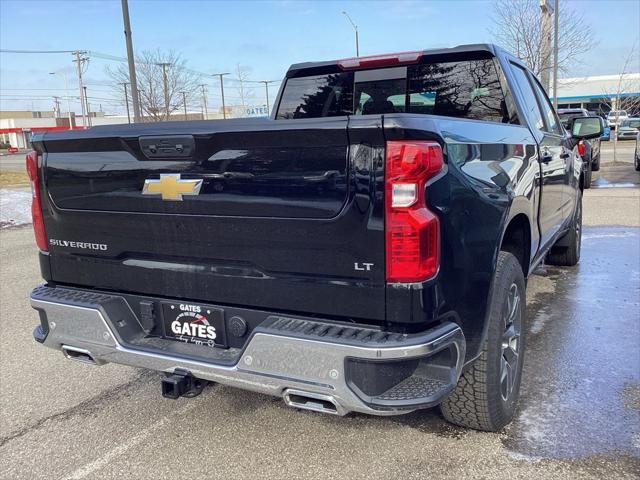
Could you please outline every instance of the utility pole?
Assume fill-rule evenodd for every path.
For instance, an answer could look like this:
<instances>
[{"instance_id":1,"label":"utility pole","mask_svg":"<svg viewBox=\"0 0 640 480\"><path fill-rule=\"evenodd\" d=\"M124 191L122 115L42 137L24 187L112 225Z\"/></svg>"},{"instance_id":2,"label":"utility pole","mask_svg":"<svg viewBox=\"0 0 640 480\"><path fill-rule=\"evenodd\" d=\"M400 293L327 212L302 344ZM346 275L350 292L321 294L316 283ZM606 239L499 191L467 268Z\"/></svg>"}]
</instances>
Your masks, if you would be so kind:
<instances>
[{"instance_id":1,"label":"utility pole","mask_svg":"<svg viewBox=\"0 0 640 480\"><path fill-rule=\"evenodd\" d=\"M76 58L75 63L77 63L77 70L79 86L81 107L83 124L84 128L88 126L86 115L86 99L84 95L84 89L82 75L82 66L87 59L87 58L82 56L87 53L84 51L75 51L72 53Z\"/></svg>"},{"instance_id":2,"label":"utility pole","mask_svg":"<svg viewBox=\"0 0 640 480\"><path fill-rule=\"evenodd\" d=\"M186 96L186 92L184 91L181 92L183 98L184 114L184 119L186 122L187 118L187 109Z\"/></svg>"},{"instance_id":3,"label":"utility pole","mask_svg":"<svg viewBox=\"0 0 640 480\"><path fill-rule=\"evenodd\" d=\"M553 89L554 93L553 102L554 107L557 111L558 105L558 52L559 48L558 41L559 30L558 32L559 18L559 0L555 0L554 9L554 49L553 54L554 58L553 73Z\"/></svg>"},{"instance_id":4,"label":"utility pole","mask_svg":"<svg viewBox=\"0 0 640 480\"><path fill-rule=\"evenodd\" d=\"M223 119L226 119L226 109L224 93L224 89L223 78L224 76L230 74L228 73L215 73L217 74L213 74L213 76L218 76L220 80L221 93L222 103L222 107Z\"/></svg>"},{"instance_id":5,"label":"utility pole","mask_svg":"<svg viewBox=\"0 0 640 480\"><path fill-rule=\"evenodd\" d=\"M70 96L68 86L68 79L67 75L65 71L60 71L62 72L51 72L48 74L53 75L59 74L63 76L64 80L66 97L67 99L68 116L69 126L69 130L73 130L72 115L70 103Z\"/></svg>"},{"instance_id":6,"label":"utility pole","mask_svg":"<svg viewBox=\"0 0 640 480\"><path fill-rule=\"evenodd\" d=\"M553 0L540 0L541 14L541 31L540 46L539 44L541 62L540 67L540 80L546 92L548 92L550 83L550 78L551 42L551 15L554 9Z\"/></svg>"},{"instance_id":7,"label":"utility pole","mask_svg":"<svg viewBox=\"0 0 640 480\"><path fill-rule=\"evenodd\" d=\"M270 112L269 95L268 86L270 83L274 83L276 81L260 81L261 84L262 82L265 86L266 103L268 114L269 116Z\"/></svg>"},{"instance_id":8,"label":"utility pole","mask_svg":"<svg viewBox=\"0 0 640 480\"><path fill-rule=\"evenodd\" d=\"M356 54L357 57L359 57L359 34L357 25L354 22L346 11L342 11L342 13L346 16L348 20L351 24L354 29L355 33Z\"/></svg>"},{"instance_id":9,"label":"utility pole","mask_svg":"<svg viewBox=\"0 0 640 480\"><path fill-rule=\"evenodd\" d=\"M61 98L57 96L53 96L54 102L54 114L56 119L59 118L60 118L60 104L59 99Z\"/></svg>"},{"instance_id":10,"label":"utility pole","mask_svg":"<svg viewBox=\"0 0 640 480\"><path fill-rule=\"evenodd\" d=\"M127 82L123 82L122 84L124 88L125 101L127 116L129 125L131 122L131 120L129 107L128 94L127 87L128 83Z\"/></svg>"},{"instance_id":11,"label":"utility pole","mask_svg":"<svg viewBox=\"0 0 640 480\"><path fill-rule=\"evenodd\" d=\"M203 118L205 121L208 117L207 101L206 94L206 84L202 84L198 86L200 86L202 90L203 106Z\"/></svg>"},{"instance_id":12,"label":"utility pole","mask_svg":"<svg viewBox=\"0 0 640 480\"><path fill-rule=\"evenodd\" d=\"M122 6L124 29L126 43L129 73L129 78L131 86L131 92L134 114L134 122L142 122L138 93L133 47L128 6L128 0L121 0Z\"/></svg>"},{"instance_id":13,"label":"utility pole","mask_svg":"<svg viewBox=\"0 0 640 480\"><path fill-rule=\"evenodd\" d=\"M83 85L84 93L84 98L86 103L86 107L87 121L89 127L93 126L92 125L92 122L90 112L90 107L88 99L87 91L87 87Z\"/></svg>"},{"instance_id":14,"label":"utility pole","mask_svg":"<svg viewBox=\"0 0 640 480\"><path fill-rule=\"evenodd\" d=\"M165 106L165 111L167 122L170 118L169 103L168 78L167 73L167 68L172 64L164 62L157 64L162 67L163 73L164 96Z\"/></svg>"}]
</instances>

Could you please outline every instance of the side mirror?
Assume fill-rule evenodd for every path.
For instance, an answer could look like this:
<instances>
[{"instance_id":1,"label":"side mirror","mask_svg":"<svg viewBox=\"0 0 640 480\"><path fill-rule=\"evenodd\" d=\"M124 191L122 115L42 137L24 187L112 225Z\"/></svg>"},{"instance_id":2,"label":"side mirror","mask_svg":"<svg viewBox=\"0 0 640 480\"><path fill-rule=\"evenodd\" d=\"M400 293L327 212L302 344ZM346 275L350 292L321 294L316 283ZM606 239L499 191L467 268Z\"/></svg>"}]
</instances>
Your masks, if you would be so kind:
<instances>
[{"instance_id":1,"label":"side mirror","mask_svg":"<svg viewBox=\"0 0 640 480\"><path fill-rule=\"evenodd\" d=\"M604 130L599 118L597 117L580 117L571 120L570 129L573 138L583 140L597 138L601 136Z\"/></svg>"}]
</instances>

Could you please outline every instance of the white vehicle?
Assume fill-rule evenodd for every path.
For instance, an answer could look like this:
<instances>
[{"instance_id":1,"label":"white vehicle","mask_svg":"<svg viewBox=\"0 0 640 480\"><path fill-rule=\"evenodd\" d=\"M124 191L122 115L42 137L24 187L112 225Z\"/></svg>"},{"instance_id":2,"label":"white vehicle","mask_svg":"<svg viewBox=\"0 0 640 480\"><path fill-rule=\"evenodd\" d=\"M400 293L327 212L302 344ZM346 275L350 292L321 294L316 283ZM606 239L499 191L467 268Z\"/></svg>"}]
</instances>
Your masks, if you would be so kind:
<instances>
[{"instance_id":1,"label":"white vehicle","mask_svg":"<svg viewBox=\"0 0 640 480\"><path fill-rule=\"evenodd\" d=\"M629 117L625 110L613 110L608 113L607 120L608 124L610 128L615 128L620 125L621 122Z\"/></svg>"}]
</instances>

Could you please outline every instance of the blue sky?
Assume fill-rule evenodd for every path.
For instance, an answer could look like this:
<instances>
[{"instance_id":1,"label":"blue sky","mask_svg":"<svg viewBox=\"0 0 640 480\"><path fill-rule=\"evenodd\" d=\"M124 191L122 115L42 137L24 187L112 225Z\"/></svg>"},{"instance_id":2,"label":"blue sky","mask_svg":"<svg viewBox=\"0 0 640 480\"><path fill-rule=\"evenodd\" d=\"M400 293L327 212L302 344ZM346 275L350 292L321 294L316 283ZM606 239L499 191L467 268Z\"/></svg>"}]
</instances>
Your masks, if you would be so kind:
<instances>
[{"instance_id":1,"label":"blue sky","mask_svg":"<svg viewBox=\"0 0 640 480\"><path fill-rule=\"evenodd\" d=\"M238 63L250 68L250 78L257 80L280 80L289 65L300 61L333 59L355 56L353 29L341 12L346 9L359 26L361 55L492 41L491 1L478 0L418 1L210 1L129 0L135 51L160 48L178 50L187 60L190 68L203 72L233 71ZM0 0L0 48L32 50L87 50L125 57L125 51L120 0L88 1L60 1ZM591 27L586 33L594 35L598 43L591 53L575 64L573 75L617 73L632 45L637 42L640 19L640 0L562 0L582 12ZM51 109L51 95L65 95L63 77L48 75L50 71L65 69L69 72L70 88L75 95L77 85L70 54L0 54L0 109ZM109 84L104 68L112 62L92 57L86 76L92 106L99 104L109 113L123 112L122 102ZM220 102L216 83L211 79L209 104L216 106ZM263 86L253 89L254 104L264 103ZM231 79L226 86L230 104L238 94ZM274 84L271 93L274 97L278 86Z\"/></svg>"}]
</instances>

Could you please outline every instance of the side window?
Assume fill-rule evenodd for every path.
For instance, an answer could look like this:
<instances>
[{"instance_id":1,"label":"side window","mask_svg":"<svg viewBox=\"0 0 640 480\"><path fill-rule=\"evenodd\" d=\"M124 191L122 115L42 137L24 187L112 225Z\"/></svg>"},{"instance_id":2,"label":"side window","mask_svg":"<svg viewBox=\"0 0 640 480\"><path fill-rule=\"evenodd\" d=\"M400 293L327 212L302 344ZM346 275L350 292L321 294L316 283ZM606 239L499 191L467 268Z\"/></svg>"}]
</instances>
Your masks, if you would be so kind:
<instances>
[{"instance_id":1,"label":"side window","mask_svg":"<svg viewBox=\"0 0 640 480\"><path fill-rule=\"evenodd\" d=\"M511 69L518 87L522 95L524 102L523 109L528 119L532 126L541 131L545 130L544 120L534 92L525 71L520 67L511 63Z\"/></svg>"},{"instance_id":2,"label":"side window","mask_svg":"<svg viewBox=\"0 0 640 480\"><path fill-rule=\"evenodd\" d=\"M546 131L556 134L561 134L558 121L555 113L552 107L548 97L541 86L538 82L534 80L533 84L536 91L539 99L542 106L542 109L547 121L547 127Z\"/></svg>"}]
</instances>

